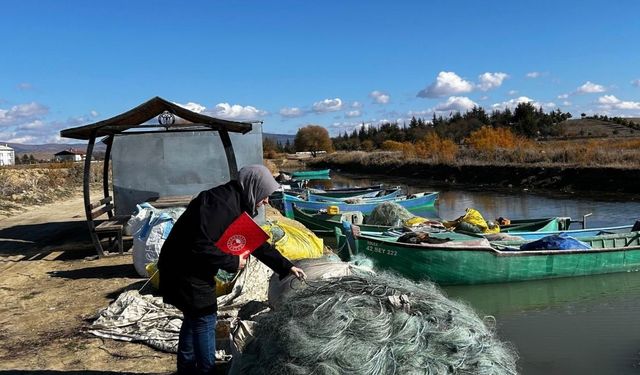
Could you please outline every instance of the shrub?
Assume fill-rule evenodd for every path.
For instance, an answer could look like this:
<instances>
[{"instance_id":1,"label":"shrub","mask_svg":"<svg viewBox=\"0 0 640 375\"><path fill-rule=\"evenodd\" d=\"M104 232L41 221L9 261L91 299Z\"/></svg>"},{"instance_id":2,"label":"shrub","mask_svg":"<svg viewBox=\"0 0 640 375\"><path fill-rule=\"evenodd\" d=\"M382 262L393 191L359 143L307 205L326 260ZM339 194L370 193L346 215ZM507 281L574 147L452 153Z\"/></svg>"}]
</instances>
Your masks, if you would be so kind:
<instances>
[{"instance_id":1,"label":"shrub","mask_svg":"<svg viewBox=\"0 0 640 375\"><path fill-rule=\"evenodd\" d=\"M416 142L415 149L416 155L421 158L434 160L434 162L454 162L459 152L458 146L451 140L442 138L434 132L430 132L420 141Z\"/></svg>"}]
</instances>

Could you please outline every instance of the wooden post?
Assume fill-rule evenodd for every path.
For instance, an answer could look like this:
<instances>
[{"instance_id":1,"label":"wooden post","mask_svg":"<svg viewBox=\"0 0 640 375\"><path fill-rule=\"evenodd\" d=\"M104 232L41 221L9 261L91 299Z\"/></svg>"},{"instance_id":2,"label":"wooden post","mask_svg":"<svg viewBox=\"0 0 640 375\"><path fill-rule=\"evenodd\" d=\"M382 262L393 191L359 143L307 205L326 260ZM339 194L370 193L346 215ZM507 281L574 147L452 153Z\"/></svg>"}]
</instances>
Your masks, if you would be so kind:
<instances>
[{"instance_id":1,"label":"wooden post","mask_svg":"<svg viewBox=\"0 0 640 375\"><path fill-rule=\"evenodd\" d=\"M91 209L90 184L91 164L92 154L96 137L96 131L94 130L91 134L87 147L84 169L83 180L83 190L85 211L90 234L91 238L99 257L104 257L104 252L100 240L95 230L95 225L93 221Z\"/></svg>"},{"instance_id":2,"label":"wooden post","mask_svg":"<svg viewBox=\"0 0 640 375\"><path fill-rule=\"evenodd\" d=\"M224 148L228 164L229 170L230 180L237 180L238 176L238 170L235 155L228 131L224 128L220 128L219 131L220 137L222 141Z\"/></svg>"},{"instance_id":3,"label":"wooden post","mask_svg":"<svg viewBox=\"0 0 640 375\"><path fill-rule=\"evenodd\" d=\"M107 138L105 142L107 146L105 154L105 157L103 165L103 189L104 199L110 195L109 190L109 164L111 149L114 138L113 134ZM109 218L109 219L113 218L114 214L113 210L111 210L107 213ZM115 196L113 201L115 204Z\"/></svg>"}]
</instances>

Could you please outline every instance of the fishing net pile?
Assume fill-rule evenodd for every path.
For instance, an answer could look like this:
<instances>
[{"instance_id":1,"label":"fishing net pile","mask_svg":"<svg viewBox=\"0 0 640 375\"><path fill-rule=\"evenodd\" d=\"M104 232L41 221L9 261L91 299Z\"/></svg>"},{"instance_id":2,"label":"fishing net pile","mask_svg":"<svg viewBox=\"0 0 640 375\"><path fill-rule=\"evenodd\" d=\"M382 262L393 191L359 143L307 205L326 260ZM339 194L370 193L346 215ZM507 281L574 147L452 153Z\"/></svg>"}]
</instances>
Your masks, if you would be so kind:
<instances>
[{"instance_id":1,"label":"fishing net pile","mask_svg":"<svg viewBox=\"0 0 640 375\"><path fill-rule=\"evenodd\" d=\"M278 308L259 317L253 339L248 343L239 359L238 373L257 374L316 374L320 375L355 374L379 375L390 374L517 374L517 354L510 346L498 340L491 327L486 324L468 306L447 299L431 282L415 283L395 275L387 274L355 274L348 276L310 281L305 285L296 280L297 286L287 293Z\"/></svg>"},{"instance_id":2,"label":"fishing net pile","mask_svg":"<svg viewBox=\"0 0 640 375\"><path fill-rule=\"evenodd\" d=\"M367 219L367 224L389 226L401 225L406 221L416 216L397 203L393 202L383 202L375 207Z\"/></svg>"}]
</instances>

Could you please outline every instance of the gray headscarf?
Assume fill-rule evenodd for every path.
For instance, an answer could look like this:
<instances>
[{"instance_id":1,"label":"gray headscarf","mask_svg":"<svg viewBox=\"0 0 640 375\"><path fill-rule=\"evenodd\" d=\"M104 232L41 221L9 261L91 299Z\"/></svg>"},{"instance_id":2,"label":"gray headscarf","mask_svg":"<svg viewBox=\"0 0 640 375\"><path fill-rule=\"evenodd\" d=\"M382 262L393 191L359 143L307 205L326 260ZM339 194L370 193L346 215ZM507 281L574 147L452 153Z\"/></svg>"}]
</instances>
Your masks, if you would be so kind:
<instances>
[{"instance_id":1,"label":"gray headscarf","mask_svg":"<svg viewBox=\"0 0 640 375\"><path fill-rule=\"evenodd\" d=\"M242 188L242 197L249 210L249 214L253 217L257 216L256 203L270 195L280 187L280 186L275 180L269 170L264 165L249 165L240 169L238 175L238 181Z\"/></svg>"}]
</instances>

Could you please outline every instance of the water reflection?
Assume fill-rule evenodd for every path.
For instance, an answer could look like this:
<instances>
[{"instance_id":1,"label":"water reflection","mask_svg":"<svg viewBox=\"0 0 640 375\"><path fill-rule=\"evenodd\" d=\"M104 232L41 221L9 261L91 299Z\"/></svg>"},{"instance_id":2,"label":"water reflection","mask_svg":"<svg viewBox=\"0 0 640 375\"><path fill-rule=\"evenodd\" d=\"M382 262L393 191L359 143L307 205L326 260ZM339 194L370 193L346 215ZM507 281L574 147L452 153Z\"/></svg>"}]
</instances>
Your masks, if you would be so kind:
<instances>
[{"instance_id":1,"label":"water reflection","mask_svg":"<svg viewBox=\"0 0 640 375\"><path fill-rule=\"evenodd\" d=\"M515 314L530 311L546 310L555 307L572 305L576 306L586 303L603 303L620 297L640 299L640 271L623 273L599 275L520 282L497 284L476 285L472 287L466 286L451 286L443 288L451 298L461 299L471 304L482 314L503 315Z\"/></svg>"}]
</instances>

